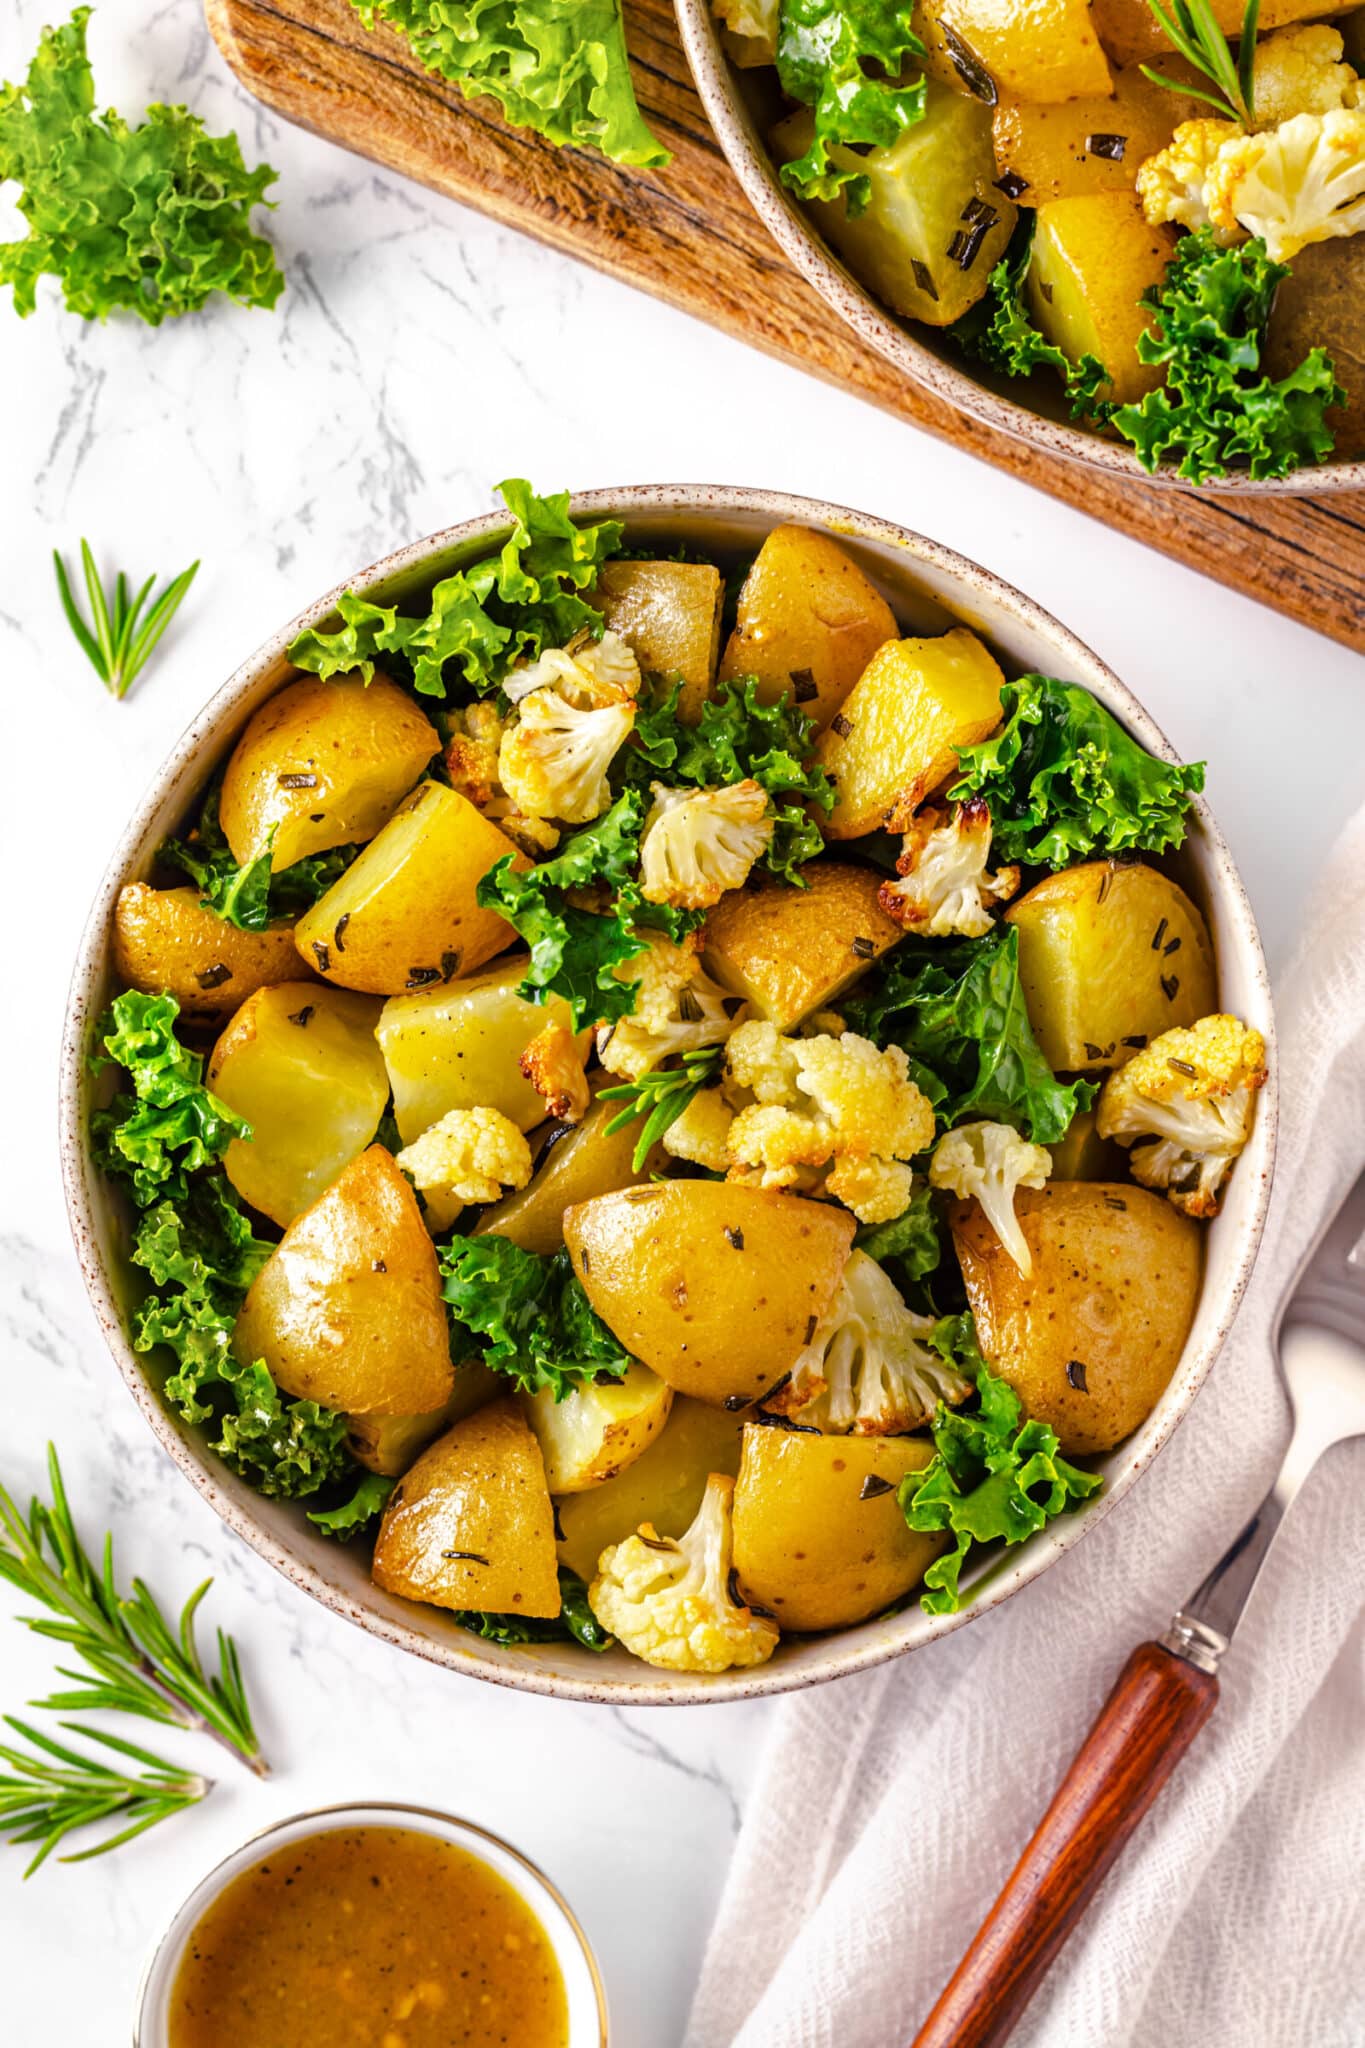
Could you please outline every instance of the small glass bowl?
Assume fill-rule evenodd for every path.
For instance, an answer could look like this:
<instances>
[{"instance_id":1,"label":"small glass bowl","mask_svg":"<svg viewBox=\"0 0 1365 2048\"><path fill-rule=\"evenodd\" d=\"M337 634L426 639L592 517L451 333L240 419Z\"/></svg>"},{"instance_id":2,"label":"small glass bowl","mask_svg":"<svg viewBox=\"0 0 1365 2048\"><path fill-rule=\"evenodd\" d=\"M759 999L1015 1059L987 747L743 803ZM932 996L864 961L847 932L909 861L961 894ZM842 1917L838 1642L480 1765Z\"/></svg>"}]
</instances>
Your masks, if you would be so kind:
<instances>
[{"instance_id":1,"label":"small glass bowl","mask_svg":"<svg viewBox=\"0 0 1365 2048\"><path fill-rule=\"evenodd\" d=\"M597 1964L582 1927L559 1891L537 1867L508 1843L475 1824L442 1812L393 1802L321 1808L281 1821L250 1838L208 1873L184 1901L151 1956L138 1994L132 2048L167 2048L171 1994L188 1937L206 1911L233 1879L288 1843L340 1828L401 1827L433 1835L465 1850L503 1879L526 1905L544 1929L563 1974L568 2011L568 2048L608 2048L608 2020L605 1994Z\"/></svg>"}]
</instances>

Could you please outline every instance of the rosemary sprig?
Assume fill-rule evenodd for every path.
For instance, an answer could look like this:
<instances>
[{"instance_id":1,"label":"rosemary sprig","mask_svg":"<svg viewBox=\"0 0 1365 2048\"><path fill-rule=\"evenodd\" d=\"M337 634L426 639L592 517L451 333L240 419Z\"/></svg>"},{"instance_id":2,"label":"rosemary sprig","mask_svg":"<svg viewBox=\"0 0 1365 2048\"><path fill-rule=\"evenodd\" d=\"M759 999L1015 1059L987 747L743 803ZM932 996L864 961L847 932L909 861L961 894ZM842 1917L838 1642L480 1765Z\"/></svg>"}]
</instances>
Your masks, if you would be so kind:
<instances>
[{"instance_id":1,"label":"rosemary sprig","mask_svg":"<svg viewBox=\"0 0 1365 2048\"><path fill-rule=\"evenodd\" d=\"M199 565L197 560L161 590L143 616L156 579L150 576L131 600L126 576L119 572L110 598L102 587L88 541L81 539L81 558L92 623L87 624L75 601L65 564L58 550L53 557L61 603L72 632L108 690L117 698L122 698L151 655L191 585Z\"/></svg>"},{"instance_id":2,"label":"rosemary sprig","mask_svg":"<svg viewBox=\"0 0 1365 2048\"><path fill-rule=\"evenodd\" d=\"M0 1787L0 1832L17 1844L42 1843L23 1874L30 1877L71 1832L121 1817L125 1824L92 1846L59 1858L64 1862L80 1862L108 1852L203 1798L212 1781L178 1770L142 1748L99 1730L81 1731L68 1722L61 1725L74 1733L86 1732L112 1752L144 1767L136 1773L108 1765L98 1756L68 1748L14 1717L4 1716L5 1724L35 1747L29 1752L0 1742Z\"/></svg>"},{"instance_id":3,"label":"rosemary sprig","mask_svg":"<svg viewBox=\"0 0 1365 2048\"><path fill-rule=\"evenodd\" d=\"M650 1150L702 1089L710 1085L718 1076L723 1058L723 1046L714 1046L683 1053L679 1067L656 1068L622 1084L600 1090L601 1099L625 1101L626 1105L606 1127L606 1135L615 1133L640 1116L646 1118L633 1154L633 1170L640 1171Z\"/></svg>"},{"instance_id":4,"label":"rosemary sprig","mask_svg":"<svg viewBox=\"0 0 1365 2048\"><path fill-rule=\"evenodd\" d=\"M1171 78L1146 65L1140 67L1146 79L1186 96L1198 98L1213 107L1219 114L1248 129L1253 126L1255 49L1260 0L1246 0L1237 58L1233 57L1229 42L1214 13L1211 0L1170 0L1170 13L1161 0L1147 0L1151 12L1172 46L1219 89L1217 94Z\"/></svg>"},{"instance_id":5,"label":"rosemary sprig","mask_svg":"<svg viewBox=\"0 0 1365 2048\"><path fill-rule=\"evenodd\" d=\"M253 1726L235 1643L218 1630L218 1671L206 1672L194 1633L197 1610L212 1582L207 1580L189 1596L175 1629L166 1621L145 1582L135 1578L127 1595L115 1583L112 1537L106 1536L100 1567L88 1556L76 1531L55 1450L48 1446L52 1507L34 1499L26 1520L5 1488L0 1484L0 1576L55 1615L19 1617L32 1631L72 1649L87 1668L85 1672L59 1667L60 1676L74 1681L74 1689L31 1704L56 1711L107 1710L135 1714L165 1724L210 1734L261 1776L269 1775Z\"/></svg>"}]
</instances>

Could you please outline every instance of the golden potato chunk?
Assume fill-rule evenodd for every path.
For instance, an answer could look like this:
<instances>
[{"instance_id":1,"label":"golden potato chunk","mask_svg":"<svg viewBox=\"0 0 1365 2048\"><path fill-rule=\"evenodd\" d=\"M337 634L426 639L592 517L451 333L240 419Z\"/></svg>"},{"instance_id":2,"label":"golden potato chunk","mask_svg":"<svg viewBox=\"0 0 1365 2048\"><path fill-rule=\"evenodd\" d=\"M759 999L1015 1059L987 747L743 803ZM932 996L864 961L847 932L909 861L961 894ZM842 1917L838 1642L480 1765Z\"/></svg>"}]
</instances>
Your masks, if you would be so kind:
<instances>
[{"instance_id":1,"label":"golden potato chunk","mask_svg":"<svg viewBox=\"0 0 1365 2048\"><path fill-rule=\"evenodd\" d=\"M777 1191L691 1179L660 1183L601 1196L566 1211L563 1236L590 1303L626 1348L676 1390L720 1405L731 1399L753 1401L791 1367L833 1297L852 1240L855 1219L844 1210Z\"/></svg>"},{"instance_id":2,"label":"golden potato chunk","mask_svg":"<svg viewBox=\"0 0 1365 2048\"><path fill-rule=\"evenodd\" d=\"M733 1477L739 1469L743 1416L678 1394L662 1432L636 1460L612 1478L586 1491L565 1497L557 1504L561 1535L559 1551L562 1562L590 1583L603 1552L650 1522L661 1537L678 1539L695 1520L711 1472Z\"/></svg>"},{"instance_id":3,"label":"golden potato chunk","mask_svg":"<svg viewBox=\"0 0 1365 2048\"><path fill-rule=\"evenodd\" d=\"M1145 0L1094 0L1092 21L1104 47L1116 62L1125 65L1158 59L1157 68L1167 72L1176 61L1168 41ZM1259 35L1293 22L1319 17L1326 11L1319 0L1262 0L1257 23ZM1225 34L1236 39L1244 17L1243 0L1212 0L1212 12Z\"/></svg>"},{"instance_id":4,"label":"golden potato chunk","mask_svg":"<svg viewBox=\"0 0 1365 2048\"><path fill-rule=\"evenodd\" d=\"M279 1385L292 1395L355 1415L384 1414L409 1417L437 1410L450 1396L454 1380L437 1258L409 1185L384 1147L374 1145L345 1168L317 1202L293 1220L248 1292L234 1327L233 1349L243 1363L262 1359Z\"/></svg>"},{"instance_id":5,"label":"golden potato chunk","mask_svg":"<svg viewBox=\"0 0 1365 2048\"><path fill-rule=\"evenodd\" d=\"M441 745L437 731L404 691L378 672L367 686L357 673L324 680L307 675L279 691L254 714L229 758L220 798L220 823L236 861L245 865L270 850L272 870L277 872L310 854L372 838L392 814Z\"/></svg>"},{"instance_id":6,"label":"golden potato chunk","mask_svg":"<svg viewBox=\"0 0 1365 2048\"><path fill-rule=\"evenodd\" d=\"M123 981L146 993L170 993L185 1014L212 1015L233 1009L258 988L298 975L291 923L275 924L260 932L242 930L202 906L197 888L154 889L141 882L125 886L119 893L115 913L114 951L116 971Z\"/></svg>"},{"instance_id":7,"label":"golden potato chunk","mask_svg":"<svg viewBox=\"0 0 1365 2048\"><path fill-rule=\"evenodd\" d=\"M719 668L720 679L757 676L761 702L772 703L788 692L820 731L830 722L878 647L897 636L897 623L890 606L850 556L827 534L807 527L788 525L775 528L766 538L745 579L738 601L737 624L727 643Z\"/></svg>"},{"instance_id":8,"label":"golden potato chunk","mask_svg":"<svg viewBox=\"0 0 1365 2048\"><path fill-rule=\"evenodd\" d=\"M506 1379L474 1359L454 1368L454 1385L448 1400L436 1410L414 1415L348 1414L347 1445L358 1462L372 1472L394 1478L401 1476L430 1442L464 1417L505 1391Z\"/></svg>"},{"instance_id":9,"label":"golden potato chunk","mask_svg":"<svg viewBox=\"0 0 1365 2048\"><path fill-rule=\"evenodd\" d=\"M1143 863L1100 861L1090 861L1044 878L1006 911L1006 919L1019 930L1019 975L1033 1031L1050 1065L1058 1071L1097 1070L1121 1066L1152 1037L1175 1025L1189 1025L1216 1008L1216 985L1212 947L1203 916L1182 890L1162 872Z\"/></svg>"},{"instance_id":10,"label":"golden potato chunk","mask_svg":"<svg viewBox=\"0 0 1365 2048\"><path fill-rule=\"evenodd\" d=\"M805 888L766 885L728 893L706 918L704 969L727 990L748 999L755 1015L786 1031L814 1011L829 1005L878 958L904 937L903 929L883 912L878 901L880 878L870 870L824 858L801 870Z\"/></svg>"},{"instance_id":11,"label":"golden potato chunk","mask_svg":"<svg viewBox=\"0 0 1365 2048\"><path fill-rule=\"evenodd\" d=\"M1019 206L1036 208L1054 200L1101 192L1132 192L1138 165L1168 144L1178 123L1197 117L1199 103L1151 82L1135 64L1115 72L1113 94L1043 104L1002 92L994 112L993 129L996 162L1001 173L1024 179L1027 188L1018 194ZM1173 54L1162 69L1179 78L1183 61Z\"/></svg>"},{"instance_id":12,"label":"golden potato chunk","mask_svg":"<svg viewBox=\"0 0 1365 2048\"><path fill-rule=\"evenodd\" d=\"M1140 303L1144 291L1162 283L1178 239L1173 227L1148 223L1135 192L1099 192L1058 199L1039 207L1026 288L1029 311L1037 328L1076 365L1088 353L1102 362L1110 378L1102 394L1124 404L1136 402L1164 381L1161 365L1143 363L1137 355L1137 339L1151 325L1151 311Z\"/></svg>"},{"instance_id":13,"label":"golden potato chunk","mask_svg":"<svg viewBox=\"0 0 1365 2048\"><path fill-rule=\"evenodd\" d=\"M447 1608L553 1618L561 1612L553 1513L539 1445L512 1398L486 1405L457 1424L423 1453L389 1498L376 1544L372 1569L375 1583L389 1593Z\"/></svg>"},{"instance_id":14,"label":"golden potato chunk","mask_svg":"<svg viewBox=\"0 0 1365 2048\"><path fill-rule=\"evenodd\" d=\"M251 1125L251 1140L233 1140L223 1160L228 1177L245 1200L282 1227L310 1206L374 1137L389 1096L388 1076L374 1034L380 1008L374 1000L302 980L257 990L233 1015L214 1047L207 1074L209 1088Z\"/></svg>"},{"instance_id":15,"label":"golden potato chunk","mask_svg":"<svg viewBox=\"0 0 1365 2048\"><path fill-rule=\"evenodd\" d=\"M911 1533L897 1504L896 1489L907 1474L922 1469L935 1456L932 1442L923 1438L804 1434L750 1423L744 1428L742 1457L733 1501L734 1565L745 1599L771 1612L784 1631L812 1631L849 1626L881 1612L912 1589L948 1541L944 1535Z\"/></svg>"},{"instance_id":16,"label":"golden potato chunk","mask_svg":"<svg viewBox=\"0 0 1365 2048\"><path fill-rule=\"evenodd\" d=\"M498 860L510 854L518 871L532 864L463 794L429 781L413 793L337 881L297 923L295 944L306 963L335 984L384 995L432 987L472 972L515 941L514 929L496 912L478 905L476 885Z\"/></svg>"},{"instance_id":17,"label":"golden potato chunk","mask_svg":"<svg viewBox=\"0 0 1365 2048\"><path fill-rule=\"evenodd\" d=\"M957 769L957 749L985 738L1001 722L1000 690L1005 678L992 655L974 634L960 626L939 637L896 640L879 649L818 744L817 757L832 777L838 794L834 810L821 825L830 839L855 838L879 828L902 832L922 800Z\"/></svg>"},{"instance_id":18,"label":"golden potato chunk","mask_svg":"<svg viewBox=\"0 0 1365 2048\"><path fill-rule=\"evenodd\" d=\"M639 1458L665 1427L674 1397L671 1388L637 1361L632 1361L621 1379L604 1378L579 1384L557 1401L551 1388L520 1397L523 1413L540 1443L549 1488L553 1495L570 1495L606 1482Z\"/></svg>"},{"instance_id":19,"label":"golden potato chunk","mask_svg":"<svg viewBox=\"0 0 1365 2048\"><path fill-rule=\"evenodd\" d=\"M491 1232L507 1238L526 1250L549 1255L558 1250L563 1243L563 1217L567 1207L616 1190L647 1183L666 1161L660 1146L653 1146L638 1172L631 1163L642 1125L638 1118L611 1135L605 1127L623 1110L621 1101L596 1101L578 1126L563 1127L541 1156L529 1185L485 1209L474 1228L473 1235Z\"/></svg>"},{"instance_id":20,"label":"golden potato chunk","mask_svg":"<svg viewBox=\"0 0 1365 2048\"><path fill-rule=\"evenodd\" d=\"M1169 1382L1188 1335L1199 1293L1202 1249L1199 1227L1162 1198L1130 1183L1051 1182L1041 1191L1019 1190L1014 1205L1032 1254L1032 1277L1024 1280L977 1203L953 1203L948 1217L981 1349L992 1370L1011 1384L1028 1414L1055 1429L1064 1454L1085 1456L1109 1449L1143 1423Z\"/></svg>"},{"instance_id":21,"label":"golden potato chunk","mask_svg":"<svg viewBox=\"0 0 1365 2048\"><path fill-rule=\"evenodd\" d=\"M1022 99L1050 102L1106 94L1111 90L1109 67L1091 16L1090 0L938 0L934 9L944 25L956 32L1000 88Z\"/></svg>"},{"instance_id":22,"label":"golden potato chunk","mask_svg":"<svg viewBox=\"0 0 1365 2048\"><path fill-rule=\"evenodd\" d=\"M592 601L599 606L606 626L628 641L643 671L683 682L677 712L683 723L695 724L712 689L719 651L724 587L720 573L713 565L659 561L609 562L602 567Z\"/></svg>"},{"instance_id":23,"label":"golden potato chunk","mask_svg":"<svg viewBox=\"0 0 1365 2048\"><path fill-rule=\"evenodd\" d=\"M1120 1181L1128 1171L1124 1150L1117 1142L1100 1136L1097 1129L1096 1113L1093 1109L1076 1112L1061 1140L1053 1141L1046 1148L1052 1160L1051 1178L1057 1181Z\"/></svg>"}]
</instances>

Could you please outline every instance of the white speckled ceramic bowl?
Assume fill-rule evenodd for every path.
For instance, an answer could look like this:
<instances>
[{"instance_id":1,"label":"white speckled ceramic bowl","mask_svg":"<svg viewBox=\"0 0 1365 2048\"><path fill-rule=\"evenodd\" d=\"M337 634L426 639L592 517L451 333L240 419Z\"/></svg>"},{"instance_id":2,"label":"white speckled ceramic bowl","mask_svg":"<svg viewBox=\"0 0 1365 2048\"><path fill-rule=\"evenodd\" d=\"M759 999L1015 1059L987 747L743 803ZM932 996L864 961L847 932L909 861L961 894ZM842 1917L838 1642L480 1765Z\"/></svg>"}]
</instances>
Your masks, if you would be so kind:
<instances>
[{"instance_id":1,"label":"white speckled ceramic bowl","mask_svg":"<svg viewBox=\"0 0 1365 2048\"><path fill-rule=\"evenodd\" d=\"M719 144L747 198L790 262L867 347L881 354L912 383L923 386L947 404L1050 454L1095 465L1118 479L1188 488L1169 467L1149 475L1129 446L1071 422L1059 387L1039 378L1026 387L974 365L930 327L897 319L850 271L782 183L738 71L727 56L708 0L674 0L679 31L696 87ZM1259 482L1240 472L1202 486L1205 491L1310 495L1365 488L1365 459L1330 458L1279 481Z\"/></svg>"},{"instance_id":2,"label":"white speckled ceramic bowl","mask_svg":"<svg viewBox=\"0 0 1365 2048\"><path fill-rule=\"evenodd\" d=\"M1091 1506L990 1565L961 1614L933 1620L916 1606L832 1636L788 1639L771 1663L755 1671L686 1678L648 1667L616 1648L600 1657L570 1644L507 1649L472 1636L443 1611L385 1595L370 1582L363 1546L342 1547L316 1533L298 1508L263 1499L209 1454L200 1435L168 1413L158 1394L158 1374L130 1345L125 1310L139 1283L126 1258L126 1219L120 1200L92 1165L86 1139L89 1032L112 992L111 924L119 887L149 873L158 843L175 828L252 713L290 674L285 651L301 628L327 620L343 587L339 585L278 632L232 676L186 732L134 814L100 887L76 962L61 1059L60 1142L71 1225L90 1297L119 1369L167 1454L236 1533L301 1589L384 1640L457 1671L561 1698L641 1704L695 1703L788 1691L877 1664L969 1622L1036 1578L1125 1496L1184 1414L1218 1353L1252 1268L1267 1205L1276 1130L1275 1066L1259 1101L1255 1130L1207 1239L1206 1271L1198 1311L1182 1361L1146 1425L1102 1462L1108 1485ZM960 622L987 637L1008 671L1044 671L1088 687L1151 751L1173 758L1168 742L1116 675L1058 622L995 576L931 541L874 517L788 495L722 487L655 486L593 492L573 500L579 518L620 517L632 546L683 542L717 557L752 552L775 524L797 521L827 528L881 586L907 631L938 632ZM1206 804L1196 802L1181 877L1207 915L1218 955L1221 1002L1272 1039L1271 1003L1260 942L1240 877ZM388 604L400 600L490 549L507 531L506 515L496 512L417 542L347 581Z\"/></svg>"}]
</instances>

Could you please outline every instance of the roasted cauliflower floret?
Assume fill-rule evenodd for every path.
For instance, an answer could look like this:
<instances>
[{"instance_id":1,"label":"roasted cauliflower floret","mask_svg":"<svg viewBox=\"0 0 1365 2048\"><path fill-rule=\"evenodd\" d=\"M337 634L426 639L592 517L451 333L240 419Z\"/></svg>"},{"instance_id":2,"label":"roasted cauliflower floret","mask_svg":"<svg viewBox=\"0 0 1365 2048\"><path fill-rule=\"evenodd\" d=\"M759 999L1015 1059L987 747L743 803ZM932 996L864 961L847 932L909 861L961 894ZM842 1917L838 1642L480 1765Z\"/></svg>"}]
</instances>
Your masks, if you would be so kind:
<instances>
[{"instance_id":1,"label":"roasted cauliflower floret","mask_svg":"<svg viewBox=\"0 0 1365 2048\"><path fill-rule=\"evenodd\" d=\"M784 1039L769 1022L741 1024L727 1046L727 1095L756 1098L736 1115L727 1140L733 1179L766 1187L789 1187L832 1194L864 1222L887 1221L901 1214L909 1203L912 1182L908 1160L933 1142L934 1116L931 1104L910 1079L906 1055L898 1046L881 1050L856 1033Z\"/></svg>"},{"instance_id":2,"label":"roasted cauliflower floret","mask_svg":"<svg viewBox=\"0 0 1365 2048\"><path fill-rule=\"evenodd\" d=\"M1165 1031L1106 1081L1098 1102L1098 1133L1132 1147L1130 1163L1134 1177L1144 1186L1165 1190L1173 1204L1191 1216L1208 1217L1217 1213L1219 1191L1250 1133L1255 1094L1267 1078L1263 1036L1228 1014L1213 1014L1188 1027Z\"/></svg>"},{"instance_id":3,"label":"roasted cauliflower floret","mask_svg":"<svg viewBox=\"0 0 1365 2048\"><path fill-rule=\"evenodd\" d=\"M514 669L503 682L504 694L516 704L537 690L551 688L576 709L587 710L633 701L638 696L642 679L638 661L626 641L609 629L596 641L587 633L579 635L564 648L545 650L535 662Z\"/></svg>"},{"instance_id":4,"label":"roasted cauliflower floret","mask_svg":"<svg viewBox=\"0 0 1365 2048\"><path fill-rule=\"evenodd\" d=\"M586 1049L563 1021L555 1020L546 1025L526 1046L519 1058L520 1071L545 1100L547 1115L562 1122L579 1123L586 1112L591 1098L585 1072Z\"/></svg>"},{"instance_id":5,"label":"roasted cauliflower floret","mask_svg":"<svg viewBox=\"0 0 1365 2048\"><path fill-rule=\"evenodd\" d=\"M728 995L701 970L694 933L680 945L673 945L663 934L647 933L645 950L616 967L615 979L638 984L634 1012L597 1033L598 1058L608 1071L634 1080L666 1057L723 1041L731 1031L732 1019L725 1007Z\"/></svg>"},{"instance_id":6,"label":"roasted cauliflower floret","mask_svg":"<svg viewBox=\"0 0 1365 2048\"><path fill-rule=\"evenodd\" d=\"M1207 225L1210 217L1205 186L1223 144L1243 138L1243 131L1236 123L1203 117L1178 125L1168 146L1145 160L1137 171L1136 186L1147 220L1152 223L1173 222L1193 230Z\"/></svg>"},{"instance_id":7,"label":"roasted cauliflower floret","mask_svg":"<svg viewBox=\"0 0 1365 2048\"><path fill-rule=\"evenodd\" d=\"M1344 61L1344 40L1338 29L1321 24L1282 28L1258 42L1255 53L1252 109L1257 129L1271 128L1301 113L1322 113L1359 104L1359 80L1352 66Z\"/></svg>"},{"instance_id":8,"label":"roasted cauliflower floret","mask_svg":"<svg viewBox=\"0 0 1365 2048\"><path fill-rule=\"evenodd\" d=\"M1005 902L1019 890L1020 870L1016 865L1004 866L994 876L987 871L992 832L989 808L982 798L973 798L949 812L928 804L917 814L903 840L896 871L904 880L883 884L877 899L888 916L920 935L982 937L993 927L989 904Z\"/></svg>"},{"instance_id":9,"label":"roasted cauliflower floret","mask_svg":"<svg viewBox=\"0 0 1365 2048\"><path fill-rule=\"evenodd\" d=\"M636 711L632 701L611 702L598 709L579 710L551 688L538 688L525 698L500 741L498 775L509 798L523 812L574 824L586 823L600 815L612 802L607 769L631 731Z\"/></svg>"},{"instance_id":10,"label":"roasted cauliflower floret","mask_svg":"<svg viewBox=\"0 0 1365 2048\"><path fill-rule=\"evenodd\" d=\"M548 819L523 813L504 791L498 774L499 750L506 724L492 702L480 701L448 713L450 736L443 756L452 787L499 825L521 850L533 858L555 851L561 835Z\"/></svg>"},{"instance_id":11,"label":"roasted cauliflower floret","mask_svg":"<svg viewBox=\"0 0 1365 2048\"><path fill-rule=\"evenodd\" d=\"M451 1110L396 1156L396 1163L422 1194L427 1204L429 1225L441 1231L453 1224L465 1203L492 1203L508 1189L522 1189L529 1182L533 1168L529 1146L521 1130L502 1112L490 1106Z\"/></svg>"},{"instance_id":12,"label":"roasted cauliflower floret","mask_svg":"<svg viewBox=\"0 0 1365 2048\"><path fill-rule=\"evenodd\" d=\"M734 1114L718 1086L700 1090L662 1135L663 1148L669 1156L696 1164L715 1172L724 1173L729 1165L727 1141Z\"/></svg>"},{"instance_id":13,"label":"roasted cauliflower floret","mask_svg":"<svg viewBox=\"0 0 1365 2048\"><path fill-rule=\"evenodd\" d=\"M738 1602L731 1591L733 1478L712 1474L699 1511L689 1530L678 1540L660 1538L651 1523L602 1553L588 1599L597 1620L637 1657L659 1668L710 1673L762 1664L772 1655L780 1636L775 1620Z\"/></svg>"},{"instance_id":14,"label":"roasted cauliflower floret","mask_svg":"<svg viewBox=\"0 0 1365 2048\"><path fill-rule=\"evenodd\" d=\"M724 788L671 789L657 782L652 785L653 800L641 838L641 890L647 901L693 909L712 908L726 891L741 887L772 841L774 823L767 794L755 780L747 779Z\"/></svg>"},{"instance_id":15,"label":"roasted cauliflower floret","mask_svg":"<svg viewBox=\"0 0 1365 2048\"><path fill-rule=\"evenodd\" d=\"M1267 132L1241 136L1221 147L1204 185L1209 214L1216 228L1225 233L1240 228L1262 239L1272 261L1287 262L1309 244L1365 231L1365 108L1338 108L1324 113L1300 113Z\"/></svg>"},{"instance_id":16,"label":"roasted cauliflower floret","mask_svg":"<svg viewBox=\"0 0 1365 2048\"><path fill-rule=\"evenodd\" d=\"M1014 1209L1014 1193L1019 1186L1041 1190L1052 1171L1052 1157L1046 1149L1026 1140L1009 1125L985 1120L958 1126L941 1137L929 1164L930 1185L965 1199L975 1197L1005 1251L1025 1278L1032 1276L1032 1255Z\"/></svg>"},{"instance_id":17,"label":"roasted cauliflower floret","mask_svg":"<svg viewBox=\"0 0 1365 2048\"><path fill-rule=\"evenodd\" d=\"M934 1319L912 1313L882 1267L864 1252L851 1251L841 1281L828 1311L793 1366L789 1383L762 1403L766 1408L799 1418L826 1433L884 1434L909 1432L930 1420L940 1400L952 1405L966 1398L972 1384L925 1341L934 1328Z\"/></svg>"}]
</instances>

